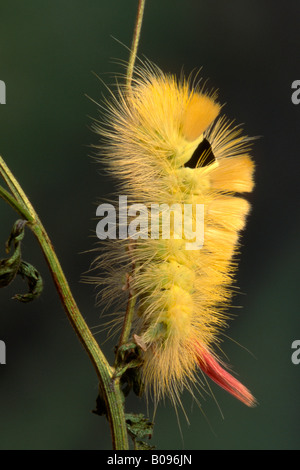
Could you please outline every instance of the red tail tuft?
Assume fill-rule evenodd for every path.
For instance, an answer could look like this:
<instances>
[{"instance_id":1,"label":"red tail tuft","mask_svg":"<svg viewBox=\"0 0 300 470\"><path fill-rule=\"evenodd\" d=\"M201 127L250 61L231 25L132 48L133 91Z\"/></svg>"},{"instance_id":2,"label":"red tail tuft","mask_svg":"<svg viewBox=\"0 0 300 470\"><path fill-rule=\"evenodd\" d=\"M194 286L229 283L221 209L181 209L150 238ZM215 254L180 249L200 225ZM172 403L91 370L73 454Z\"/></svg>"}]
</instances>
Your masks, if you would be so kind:
<instances>
[{"instance_id":1,"label":"red tail tuft","mask_svg":"<svg viewBox=\"0 0 300 470\"><path fill-rule=\"evenodd\" d=\"M199 361L199 366L204 373L206 374L221 387L230 393L245 404L250 407L254 406L256 404L256 400L248 389L223 368L220 365L208 351L197 346L197 350L199 353L198 359Z\"/></svg>"}]
</instances>

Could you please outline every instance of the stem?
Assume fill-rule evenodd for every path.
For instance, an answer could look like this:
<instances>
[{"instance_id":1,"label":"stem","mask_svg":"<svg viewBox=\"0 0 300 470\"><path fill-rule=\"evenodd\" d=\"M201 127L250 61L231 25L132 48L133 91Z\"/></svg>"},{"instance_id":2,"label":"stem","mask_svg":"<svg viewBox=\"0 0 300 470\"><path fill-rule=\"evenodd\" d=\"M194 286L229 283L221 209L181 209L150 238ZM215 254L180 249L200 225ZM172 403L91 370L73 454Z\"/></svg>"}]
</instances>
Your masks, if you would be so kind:
<instances>
[{"instance_id":1,"label":"stem","mask_svg":"<svg viewBox=\"0 0 300 470\"><path fill-rule=\"evenodd\" d=\"M14 177L10 170L1 156L0 157L0 173L3 178L17 201L23 206L27 209L31 216L31 220L35 218L35 212L29 200L21 187L18 182Z\"/></svg>"},{"instance_id":2,"label":"stem","mask_svg":"<svg viewBox=\"0 0 300 470\"><path fill-rule=\"evenodd\" d=\"M17 201L10 193L1 186L0 187L0 197L6 201L20 216L29 221L33 221L31 215L24 206Z\"/></svg>"},{"instance_id":3,"label":"stem","mask_svg":"<svg viewBox=\"0 0 300 470\"><path fill-rule=\"evenodd\" d=\"M132 267L131 272L128 276L127 281L127 286L129 293L126 311L122 329L118 345L115 362L115 367L119 366L118 365L119 357L118 353L121 347L128 342L131 330L132 322L134 317L136 301L136 296L133 290L132 283L135 274L136 268L136 264L134 260L134 244L131 240L128 246L128 253L132 258Z\"/></svg>"},{"instance_id":4,"label":"stem","mask_svg":"<svg viewBox=\"0 0 300 470\"><path fill-rule=\"evenodd\" d=\"M129 60L126 76L126 84L129 91L131 87L132 78L133 74L134 66L136 59L141 30L146 0L139 0L138 5L136 20ZM130 278L128 282L129 286L129 294L126 312L125 316L122 330L119 342L118 349L124 344L128 341L131 329L132 320L133 320L135 306L136 302L136 298L131 289L130 284ZM132 276L134 276L135 267L133 262ZM118 359L118 354L116 354L116 362ZM132 245L130 245L129 250L132 250Z\"/></svg>"},{"instance_id":5,"label":"stem","mask_svg":"<svg viewBox=\"0 0 300 470\"><path fill-rule=\"evenodd\" d=\"M60 297L62 304L71 324L90 358L98 376L102 393L106 404L107 413L112 435L113 449L126 450L129 448L125 418L123 404L123 396L117 379L114 383L114 388L112 384L113 369L111 368L83 318L74 299L60 264L47 233L37 215L33 207L17 181L0 156L0 173L4 178L15 197L11 196L5 189L0 186L0 196L28 221L28 225L36 237L41 247L52 275L54 283Z\"/></svg>"},{"instance_id":6,"label":"stem","mask_svg":"<svg viewBox=\"0 0 300 470\"><path fill-rule=\"evenodd\" d=\"M105 399L112 436L113 448L120 450L128 450L128 440L123 405L123 397L118 383L114 382L114 388L112 388L112 382L113 370L108 363L98 344L95 340L82 316L72 295L69 286L53 248L50 240L40 221L32 226L32 230L39 242L43 251L54 281L57 290L70 322L92 362L98 376L100 383L100 388Z\"/></svg>"},{"instance_id":7,"label":"stem","mask_svg":"<svg viewBox=\"0 0 300 470\"><path fill-rule=\"evenodd\" d=\"M136 20L131 49L129 60L126 77L127 83L127 87L130 88L133 74L134 66L137 54L137 52L140 36L143 18L145 4L146 0L139 0L137 13Z\"/></svg>"},{"instance_id":8,"label":"stem","mask_svg":"<svg viewBox=\"0 0 300 470\"><path fill-rule=\"evenodd\" d=\"M132 321L134 316L136 300L136 296L130 292L129 295L126 312L122 330L119 342L118 349L119 350L121 346L127 343L128 342L131 330Z\"/></svg>"},{"instance_id":9,"label":"stem","mask_svg":"<svg viewBox=\"0 0 300 470\"><path fill-rule=\"evenodd\" d=\"M123 397L119 383L119 379L115 379L112 386L112 381L114 369L109 365L98 344L95 340L82 316L74 299L60 264L47 233L25 193L0 155L0 174L5 181L12 194L0 186L0 197L10 204L12 208L28 221L28 225L38 240L45 257L63 306L71 324L90 358L98 376L101 390L106 404L107 413L112 435L113 449L127 450L129 446L123 404ZM146 0L139 0L136 20L126 77L126 83L130 90L140 36L145 4ZM119 346L127 342L130 334L136 298L129 290L129 298Z\"/></svg>"}]
</instances>

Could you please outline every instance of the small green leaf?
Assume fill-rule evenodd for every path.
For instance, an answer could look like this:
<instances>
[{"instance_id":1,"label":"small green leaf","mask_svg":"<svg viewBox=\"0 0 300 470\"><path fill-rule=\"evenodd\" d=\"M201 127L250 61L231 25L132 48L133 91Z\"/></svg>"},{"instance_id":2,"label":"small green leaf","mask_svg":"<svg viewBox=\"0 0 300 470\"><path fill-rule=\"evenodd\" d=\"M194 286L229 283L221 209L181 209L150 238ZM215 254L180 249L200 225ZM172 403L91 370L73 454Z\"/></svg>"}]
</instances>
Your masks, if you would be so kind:
<instances>
[{"instance_id":1,"label":"small green leaf","mask_svg":"<svg viewBox=\"0 0 300 470\"><path fill-rule=\"evenodd\" d=\"M25 226L28 222L25 220L21 219L16 221L13 227L12 231L8 240L6 243L6 252L9 253L12 242L14 243L15 248L17 248L24 237L25 231Z\"/></svg>"},{"instance_id":2,"label":"small green leaf","mask_svg":"<svg viewBox=\"0 0 300 470\"><path fill-rule=\"evenodd\" d=\"M25 303L29 302L39 297L43 289L43 282L41 277L38 271L30 264L28 262L22 261L19 268L18 272L22 277L27 279L29 290L28 294L17 294L12 298Z\"/></svg>"},{"instance_id":3,"label":"small green leaf","mask_svg":"<svg viewBox=\"0 0 300 470\"><path fill-rule=\"evenodd\" d=\"M26 220L17 220L14 225L9 238L6 243L6 252L9 253L13 244L14 252L10 258L0 260L0 287L5 287L11 283L15 278L17 274L18 274L27 279L29 290L28 294L17 294L12 298L24 302L29 302L36 298L41 294L43 287L43 282L41 277L37 270L30 264L21 260L21 242L24 237L25 229L27 222Z\"/></svg>"},{"instance_id":4,"label":"small green leaf","mask_svg":"<svg viewBox=\"0 0 300 470\"><path fill-rule=\"evenodd\" d=\"M136 442L135 440L135 450L154 450L155 448L155 446L152 446L147 443L146 442L137 440Z\"/></svg>"},{"instance_id":5,"label":"small green leaf","mask_svg":"<svg viewBox=\"0 0 300 470\"><path fill-rule=\"evenodd\" d=\"M140 368L142 364L142 358L140 354L140 349L135 342L128 342L119 347L117 356L118 360L114 378L120 378L123 393L126 397L132 389L136 395L140 397L143 395L144 389L141 377Z\"/></svg>"},{"instance_id":6,"label":"small green leaf","mask_svg":"<svg viewBox=\"0 0 300 470\"><path fill-rule=\"evenodd\" d=\"M147 438L151 438L152 436L154 423L153 423L146 418L145 418L143 414L125 414L126 422L128 430L128 431L132 436L134 438L142 439Z\"/></svg>"},{"instance_id":7,"label":"small green leaf","mask_svg":"<svg viewBox=\"0 0 300 470\"><path fill-rule=\"evenodd\" d=\"M0 260L0 288L8 286L14 279L17 274L20 264L20 256L13 256L13 257L6 259Z\"/></svg>"},{"instance_id":8,"label":"small green leaf","mask_svg":"<svg viewBox=\"0 0 300 470\"><path fill-rule=\"evenodd\" d=\"M6 259L0 260L0 288L9 285L13 281L17 274L19 270L21 262L21 245L20 243L24 236L24 228L27 222L24 220L18 220L14 225L12 231L6 244L6 252L9 253L12 243L15 250L11 257Z\"/></svg>"},{"instance_id":9,"label":"small green leaf","mask_svg":"<svg viewBox=\"0 0 300 470\"><path fill-rule=\"evenodd\" d=\"M99 394L96 400L96 410L95 408L92 412L97 415L102 416L104 415L107 416L107 410L105 401L103 395L101 391L99 391Z\"/></svg>"}]
</instances>

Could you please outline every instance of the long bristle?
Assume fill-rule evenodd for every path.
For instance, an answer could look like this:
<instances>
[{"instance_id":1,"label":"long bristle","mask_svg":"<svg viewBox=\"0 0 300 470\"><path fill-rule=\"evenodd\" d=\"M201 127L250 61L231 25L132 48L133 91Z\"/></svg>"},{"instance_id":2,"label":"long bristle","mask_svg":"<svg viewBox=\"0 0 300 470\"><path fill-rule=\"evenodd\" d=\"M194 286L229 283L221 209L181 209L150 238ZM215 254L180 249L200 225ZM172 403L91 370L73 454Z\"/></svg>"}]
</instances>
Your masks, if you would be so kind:
<instances>
[{"instance_id":1,"label":"long bristle","mask_svg":"<svg viewBox=\"0 0 300 470\"><path fill-rule=\"evenodd\" d=\"M118 182L120 194L126 195L129 204L137 203L146 206L146 217L138 219L141 223L151 216L151 204L177 205L177 213L183 213L186 204L204 206L204 241L200 249L190 251L188 234L180 238L177 226L173 225L169 239L151 239L151 229L146 225L140 238L133 241L127 238L105 244L105 253L96 260L104 274L101 281L105 302L122 297L126 276L131 275L130 287L137 299L132 333L138 336L143 344L141 374L146 390L153 394L156 401L168 394L175 403L181 391L197 381L198 366L217 383L249 406L255 403L252 395L207 353L218 341L219 334L226 325L226 309L230 303L240 232L244 227L250 205L241 197L236 197L235 192L250 192L253 187L253 163L248 154L249 138L241 136L241 129L233 126L223 117L218 117L221 107L214 96L192 85L191 81L164 74L157 68L148 65L137 70L130 91L120 86L117 94L107 105L107 112L103 125L96 128L105 141L101 147L101 159ZM191 161L195 151L198 162L190 167L186 163ZM190 217L193 223L197 222L194 211ZM158 233L162 234L162 214ZM205 143L201 156L201 142ZM133 261L136 268L131 272ZM208 147L211 155L207 159Z\"/></svg>"}]
</instances>

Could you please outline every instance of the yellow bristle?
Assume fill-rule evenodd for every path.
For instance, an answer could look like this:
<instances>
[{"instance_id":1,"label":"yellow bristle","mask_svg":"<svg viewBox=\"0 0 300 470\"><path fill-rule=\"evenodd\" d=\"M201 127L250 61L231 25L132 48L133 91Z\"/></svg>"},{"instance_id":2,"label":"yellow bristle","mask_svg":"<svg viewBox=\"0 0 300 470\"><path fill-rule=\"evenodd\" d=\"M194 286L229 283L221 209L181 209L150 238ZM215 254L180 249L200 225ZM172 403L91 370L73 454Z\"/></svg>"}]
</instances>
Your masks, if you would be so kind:
<instances>
[{"instance_id":1,"label":"yellow bristle","mask_svg":"<svg viewBox=\"0 0 300 470\"><path fill-rule=\"evenodd\" d=\"M226 325L225 309L232 295L231 282L236 265L232 258L237 252L239 236L249 211L249 203L233 193L251 191L253 187L253 164L247 153L247 138L241 137L239 129L234 128L222 117L215 122L221 108L214 99L197 88L193 88L188 81L177 79L149 66L145 69L140 68L130 90L119 88L119 93L109 105L105 125L96 129L106 140L102 152L106 164L119 183L120 193L127 195L129 204L142 202L151 216L151 204L177 204L183 215L186 204L204 205L204 243L202 248L194 251L187 249L187 236L177 239L123 239L114 244L115 250L110 253L108 244L104 256L98 260L101 269L107 269L100 285L107 284L105 300L117 296L116 279L130 277L130 289L138 299L132 331L144 346L140 352L142 359L141 374L146 391L153 394L155 401L167 395L176 403L183 388L190 388L197 380L197 365L207 363L199 357L200 351L210 351L219 340L218 334ZM213 159L205 165L202 157L194 167L185 166L204 139L211 145ZM124 293L124 283L120 282L119 290ZM163 233L160 220L159 234ZM146 233L150 236L151 232L149 227Z\"/></svg>"},{"instance_id":2,"label":"yellow bristle","mask_svg":"<svg viewBox=\"0 0 300 470\"><path fill-rule=\"evenodd\" d=\"M219 162L219 165L212 174L211 179L211 183L213 188L220 190L236 192L251 192L254 186L253 177L254 165L250 158L249 156L240 156L224 159Z\"/></svg>"},{"instance_id":3,"label":"yellow bristle","mask_svg":"<svg viewBox=\"0 0 300 470\"><path fill-rule=\"evenodd\" d=\"M209 97L205 95L194 93L191 97L184 111L182 122L182 131L187 140L192 141L196 140L209 126L216 118L220 111L220 105L215 102Z\"/></svg>"}]
</instances>

